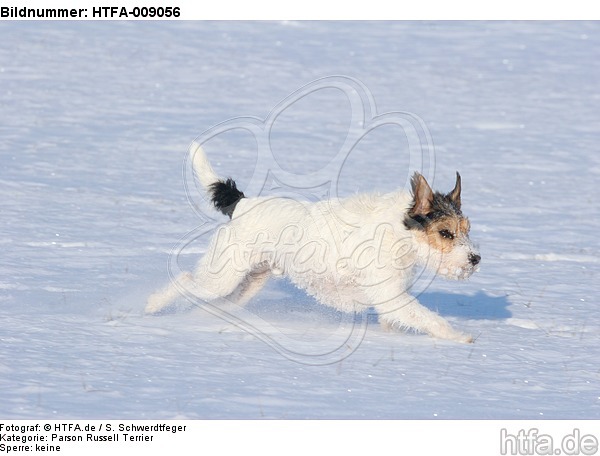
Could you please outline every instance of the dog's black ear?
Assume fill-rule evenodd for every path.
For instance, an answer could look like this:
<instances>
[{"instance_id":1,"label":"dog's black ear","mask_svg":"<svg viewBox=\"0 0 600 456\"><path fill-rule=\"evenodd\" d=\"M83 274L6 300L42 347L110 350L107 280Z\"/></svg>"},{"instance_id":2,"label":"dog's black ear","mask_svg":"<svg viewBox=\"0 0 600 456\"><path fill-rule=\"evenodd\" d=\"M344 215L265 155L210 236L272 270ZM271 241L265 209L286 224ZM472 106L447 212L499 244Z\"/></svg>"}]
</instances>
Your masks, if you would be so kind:
<instances>
[{"instance_id":1,"label":"dog's black ear","mask_svg":"<svg viewBox=\"0 0 600 456\"><path fill-rule=\"evenodd\" d=\"M454 188L448 195L450 199L454 204L459 211L461 208L461 177L457 170L456 175L456 183Z\"/></svg>"},{"instance_id":2,"label":"dog's black ear","mask_svg":"<svg viewBox=\"0 0 600 456\"><path fill-rule=\"evenodd\" d=\"M415 172L412 177L411 182L414 204L410 211L410 215L413 216L418 215L425 216L431 212L433 201L433 192L426 180L419 172Z\"/></svg>"}]
</instances>

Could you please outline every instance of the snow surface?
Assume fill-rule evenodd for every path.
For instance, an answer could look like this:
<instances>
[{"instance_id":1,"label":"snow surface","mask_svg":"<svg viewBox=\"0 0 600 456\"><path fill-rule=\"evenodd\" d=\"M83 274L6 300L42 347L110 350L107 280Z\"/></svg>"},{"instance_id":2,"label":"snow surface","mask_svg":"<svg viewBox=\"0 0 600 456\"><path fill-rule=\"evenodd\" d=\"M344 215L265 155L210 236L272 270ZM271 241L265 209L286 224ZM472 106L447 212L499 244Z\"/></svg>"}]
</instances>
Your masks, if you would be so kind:
<instances>
[{"instance_id":1,"label":"snow surface","mask_svg":"<svg viewBox=\"0 0 600 456\"><path fill-rule=\"evenodd\" d=\"M581 22L459 23L203 22L18 22L0 26L0 223L0 415L4 418L158 419L193 418L600 418L599 206L597 196L600 168L600 24ZM200 307L150 317L142 315L146 297L169 280L168 269L177 263L189 268L206 247L207 235L172 255L173 245L202 225L203 198L182 171L189 142L212 126L241 115L265 119L270 111L298 88L330 74L359 79L370 90L379 114L405 110L422 118L435 145L434 188L451 190L456 169L463 177L463 205L483 257L481 271L465 283L436 279L420 288L420 300L478 339L472 346L440 341L423 335L384 333L374 320L343 315L319 305L284 280L275 280L238 315L255 327L250 332ZM331 87L296 100L270 125L273 157L284 172L327 180L322 171L341 148L355 110L344 93ZM389 191L405 185L410 169L419 169L411 154L409 135L395 124L372 131L354 148L334 182L340 194L374 190ZM235 177L246 192L257 170L257 143L250 131L237 128L214 137L206 148L218 172Z\"/></svg>"}]
</instances>

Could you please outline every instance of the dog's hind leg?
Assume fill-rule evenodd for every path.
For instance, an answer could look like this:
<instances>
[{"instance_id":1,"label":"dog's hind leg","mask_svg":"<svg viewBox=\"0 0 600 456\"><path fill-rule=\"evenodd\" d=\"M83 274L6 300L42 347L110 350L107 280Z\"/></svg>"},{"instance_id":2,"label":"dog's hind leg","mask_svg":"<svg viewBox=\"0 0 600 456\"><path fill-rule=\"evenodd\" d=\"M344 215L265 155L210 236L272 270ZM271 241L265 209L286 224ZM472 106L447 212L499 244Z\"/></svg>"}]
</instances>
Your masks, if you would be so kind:
<instances>
[{"instance_id":1,"label":"dog's hind leg","mask_svg":"<svg viewBox=\"0 0 600 456\"><path fill-rule=\"evenodd\" d=\"M245 244L238 239L232 237L232 228L228 226L218 233L212 240L205 254L200 261L194 273L184 273L179 276L167 287L150 296L146 309L146 313L156 313L166 307L178 297L184 294L189 298L209 301L225 299L235 303L245 303L260 290L269 277L270 272L265 264L245 255L241 246Z\"/></svg>"},{"instance_id":2,"label":"dog's hind leg","mask_svg":"<svg viewBox=\"0 0 600 456\"><path fill-rule=\"evenodd\" d=\"M177 278L162 289L152 294L148 299L145 312L151 314L159 312L170 305L172 302L182 294L182 290L188 289L193 283L193 277L191 273L186 272L179 275Z\"/></svg>"},{"instance_id":3,"label":"dog's hind leg","mask_svg":"<svg viewBox=\"0 0 600 456\"><path fill-rule=\"evenodd\" d=\"M151 314L157 313L170 305L179 297L185 295L189 298L210 301L223 298L237 302L237 299L248 301L259 290L268 277L268 272L263 279L261 274L254 278L251 273L241 274L237 271L223 271L216 277L201 265L193 274L188 272L183 273L167 286L151 295L148 300L145 312ZM234 295L238 298L234 301L229 297Z\"/></svg>"}]
</instances>

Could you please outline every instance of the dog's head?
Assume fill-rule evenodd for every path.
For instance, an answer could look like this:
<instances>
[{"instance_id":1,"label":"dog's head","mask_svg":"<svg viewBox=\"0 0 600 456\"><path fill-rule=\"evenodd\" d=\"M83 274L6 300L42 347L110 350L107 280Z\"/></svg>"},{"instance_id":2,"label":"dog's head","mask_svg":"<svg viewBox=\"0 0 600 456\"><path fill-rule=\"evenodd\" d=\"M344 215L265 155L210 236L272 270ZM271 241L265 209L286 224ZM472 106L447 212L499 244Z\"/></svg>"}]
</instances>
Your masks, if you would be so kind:
<instances>
[{"instance_id":1,"label":"dog's head","mask_svg":"<svg viewBox=\"0 0 600 456\"><path fill-rule=\"evenodd\" d=\"M461 212L461 180L460 175L457 171L455 188L447 194L433 191L423 176L418 173L414 174L411 181L413 198L413 203L405 218L405 225L414 235L418 248L419 259L438 273L448 278L465 279L477 270L481 257L469 238L470 222Z\"/></svg>"}]
</instances>

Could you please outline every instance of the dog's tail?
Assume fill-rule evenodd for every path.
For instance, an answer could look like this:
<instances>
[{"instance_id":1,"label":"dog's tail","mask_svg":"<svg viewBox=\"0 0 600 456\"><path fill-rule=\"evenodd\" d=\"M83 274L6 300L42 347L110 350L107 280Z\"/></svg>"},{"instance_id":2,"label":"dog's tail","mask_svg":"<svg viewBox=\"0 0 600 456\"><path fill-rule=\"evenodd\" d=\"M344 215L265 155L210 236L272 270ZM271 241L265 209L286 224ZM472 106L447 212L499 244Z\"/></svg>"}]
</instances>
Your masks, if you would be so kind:
<instances>
[{"instance_id":1,"label":"dog's tail","mask_svg":"<svg viewBox=\"0 0 600 456\"><path fill-rule=\"evenodd\" d=\"M237 188L236 184L232 178L223 179L219 178L211 166L205 153L200 144L193 142L190 148L190 155L195 173L198 179L209 195L212 202L216 209L231 218L234 210L238 202L246 196Z\"/></svg>"}]
</instances>

